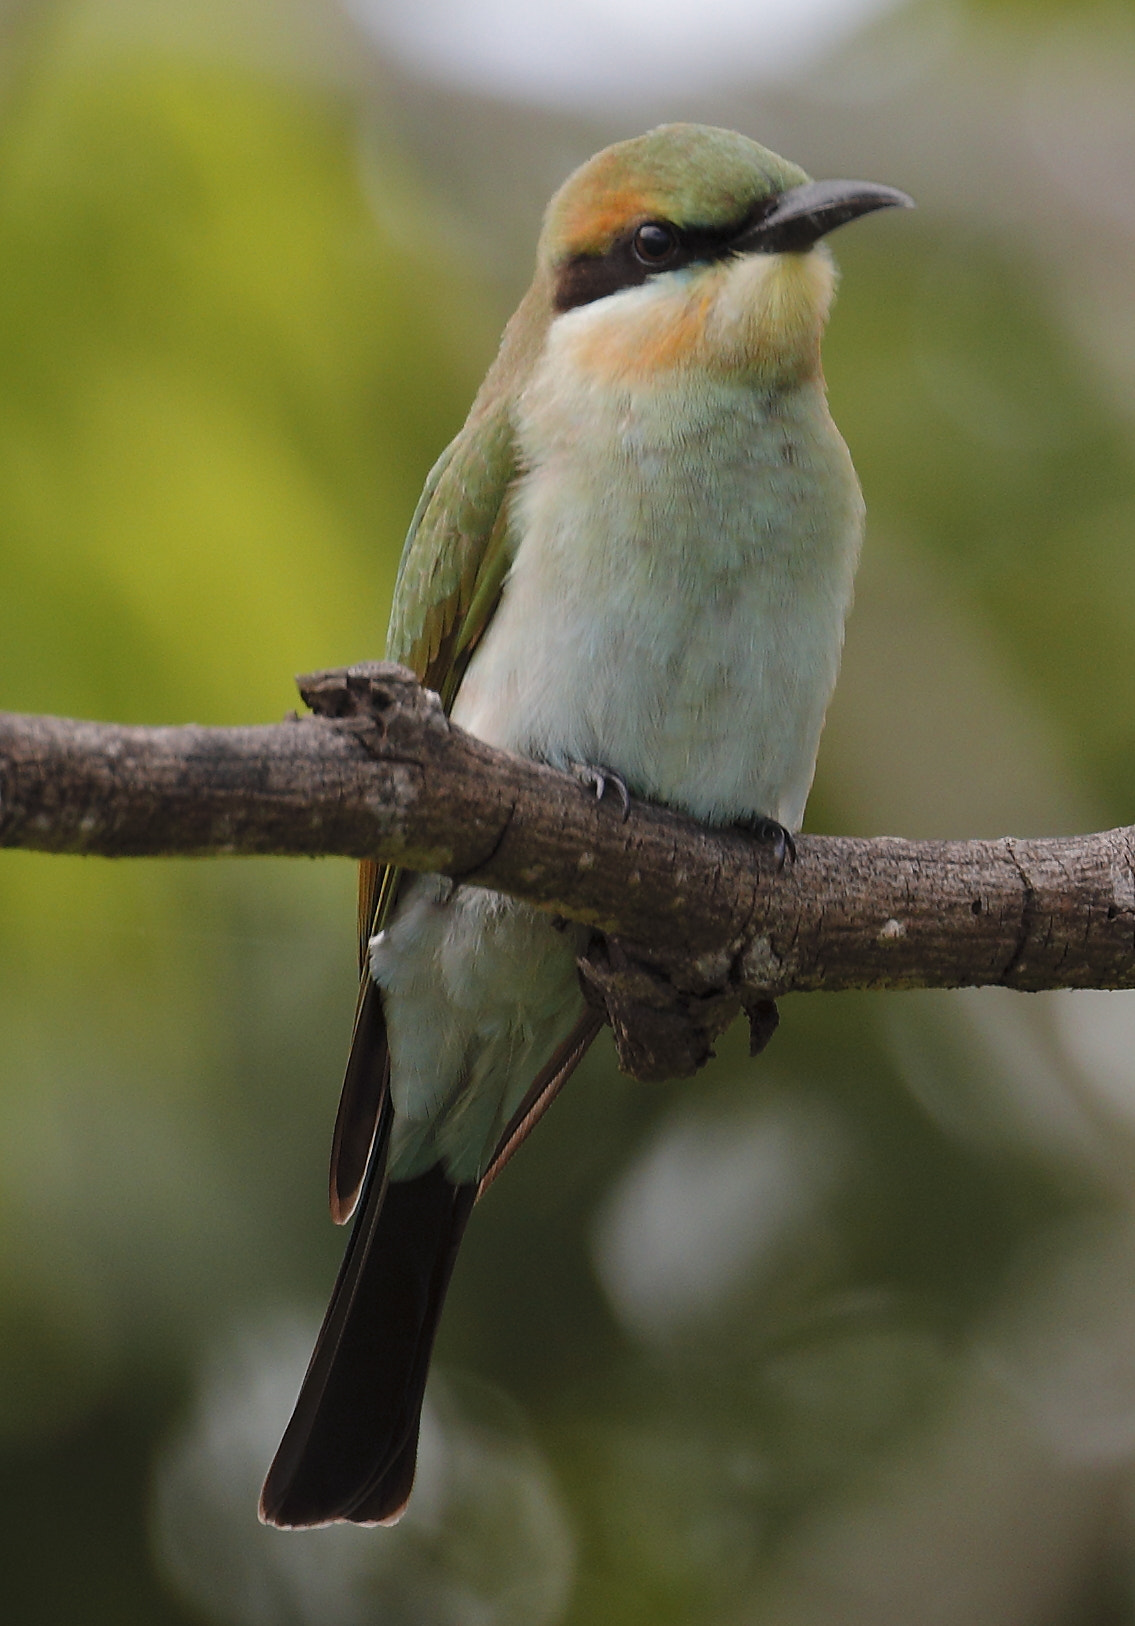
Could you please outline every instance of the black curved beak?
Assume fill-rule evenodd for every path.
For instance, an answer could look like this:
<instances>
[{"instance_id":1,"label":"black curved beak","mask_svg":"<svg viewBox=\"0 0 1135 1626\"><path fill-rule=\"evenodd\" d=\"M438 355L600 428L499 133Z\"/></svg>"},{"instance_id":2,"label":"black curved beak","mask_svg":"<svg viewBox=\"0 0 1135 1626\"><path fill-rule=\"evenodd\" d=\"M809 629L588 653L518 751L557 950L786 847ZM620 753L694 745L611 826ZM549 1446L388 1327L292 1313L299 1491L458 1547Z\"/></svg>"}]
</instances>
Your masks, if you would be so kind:
<instances>
[{"instance_id":1,"label":"black curved beak","mask_svg":"<svg viewBox=\"0 0 1135 1626\"><path fill-rule=\"evenodd\" d=\"M914 208L913 200L906 194L891 187L860 181L822 181L806 183L790 189L771 200L768 210L730 245L736 252L803 252L831 231L864 215L888 207Z\"/></svg>"}]
</instances>

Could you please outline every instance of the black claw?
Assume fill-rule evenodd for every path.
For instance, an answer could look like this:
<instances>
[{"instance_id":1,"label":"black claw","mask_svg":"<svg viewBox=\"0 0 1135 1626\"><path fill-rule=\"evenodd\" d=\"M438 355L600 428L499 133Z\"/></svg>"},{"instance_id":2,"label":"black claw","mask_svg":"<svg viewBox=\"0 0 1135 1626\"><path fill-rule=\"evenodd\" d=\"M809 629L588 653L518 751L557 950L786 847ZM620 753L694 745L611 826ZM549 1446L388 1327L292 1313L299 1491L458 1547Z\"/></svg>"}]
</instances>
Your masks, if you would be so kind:
<instances>
[{"instance_id":1,"label":"black claw","mask_svg":"<svg viewBox=\"0 0 1135 1626\"><path fill-rule=\"evenodd\" d=\"M594 790L597 802L603 800L609 786L614 789L619 799L621 819L624 823L629 816L630 804L630 797L627 785L621 774L606 766L582 763L572 764L572 770L585 786Z\"/></svg>"},{"instance_id":2,"label":"black claw","mask_svg":"<svg viewBox=\"0 0 1135 1626\"><path fill-rule=\"evenodd\" d=\"M779 1024L779 1014L775 1002L769 999L759 999L745 1007L750 1027L750 1056L755 1057L765 1049L772 1038Z\"/></svg>"},{"instance_id":3,"label":"black claw","mask_svg":"<svg viewBox=\"0 0 1135 1626\"><path fill-rule=\"evenodd\" d=\"M751 815L734 821L737 827L764 843L772 846L778 873L785 868L786 863L795 864L797 855L796 845L792 834L787 828L775 820L763 815Z\"/></svg>"}]
</instances>

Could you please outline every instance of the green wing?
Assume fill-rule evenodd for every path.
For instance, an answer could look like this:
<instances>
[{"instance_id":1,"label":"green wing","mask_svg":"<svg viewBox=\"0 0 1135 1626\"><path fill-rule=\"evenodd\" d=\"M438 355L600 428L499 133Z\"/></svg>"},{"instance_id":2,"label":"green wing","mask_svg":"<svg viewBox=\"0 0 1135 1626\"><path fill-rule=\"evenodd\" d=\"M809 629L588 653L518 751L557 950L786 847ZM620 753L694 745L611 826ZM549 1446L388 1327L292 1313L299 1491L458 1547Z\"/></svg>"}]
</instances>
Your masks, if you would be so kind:
<instances>
[{"instance_id":1,"label":"green wing","mask_svg":"<svg viewBox=\"0 0 1135 1626\"><path fill-rule=\"evenodd\" d=\"M437 691L449 711L471 654L495 610L512 557L507 512L509 490L517 472L516 450L508 399L498 400L475 410L429 474L411 524L400 563L387 642L387 656L411 668L426 686ZM388 1095L389 1066L380 997L366 967L368 942L389 917L398 893L401 873L396 867L365 861L360 865L358 918L360 985L353 1037L333 1139L330 1179L332 1217L343 1224L353 1212L376 1139L381 1139L384 1106Z\"/></svg>"},{"instance_id":2,"label":"green wing","mask_svg":"<svg viewBox=\"0 0 1135 1626\"><path fill-rule=\"evenodd\" d=\"M409 666L428 685L444 695L447 687L455 689L464 661L494 610L509 563L505 497L516 472L515 441L508 404L504 402L470 420L432 469L410 527L399 570L387 643L387 657Z\"/></svg>"}]
</instances>

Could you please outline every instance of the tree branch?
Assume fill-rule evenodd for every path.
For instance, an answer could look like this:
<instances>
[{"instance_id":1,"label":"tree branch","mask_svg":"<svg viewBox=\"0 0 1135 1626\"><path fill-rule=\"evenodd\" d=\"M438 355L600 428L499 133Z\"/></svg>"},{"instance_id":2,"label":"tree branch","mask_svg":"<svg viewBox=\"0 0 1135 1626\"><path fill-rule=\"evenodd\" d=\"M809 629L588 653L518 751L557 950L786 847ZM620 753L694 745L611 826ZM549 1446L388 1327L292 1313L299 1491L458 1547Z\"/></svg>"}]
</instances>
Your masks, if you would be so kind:
<instances>
[{"instance_id":1,"label":"tree branch","mask_svg":"<svg viewBox=\"0 0 1135 1626\"><path fill-rule=\"evenodd\" d=\"M1000 985L1017 989L1135 987L1135 828L1061 839L952 842L800 837L797 862L778 873L771 850L741 832L703 827L660 807L634 802L625 823L613 799L602 802L568 775L492 748L461 731L404 668L372 663L300 680L301 692L316 716L250 728L141 728L0 713L0 846L111 856L242 853L373 857L495 888L603 934L583 963L584 983L612 1020L624 1063L640 1077L693 1070L739 1004L749 1011L758 1048L776 1023L771 1000L794 990Z\"/></svg>"}]
</instances>

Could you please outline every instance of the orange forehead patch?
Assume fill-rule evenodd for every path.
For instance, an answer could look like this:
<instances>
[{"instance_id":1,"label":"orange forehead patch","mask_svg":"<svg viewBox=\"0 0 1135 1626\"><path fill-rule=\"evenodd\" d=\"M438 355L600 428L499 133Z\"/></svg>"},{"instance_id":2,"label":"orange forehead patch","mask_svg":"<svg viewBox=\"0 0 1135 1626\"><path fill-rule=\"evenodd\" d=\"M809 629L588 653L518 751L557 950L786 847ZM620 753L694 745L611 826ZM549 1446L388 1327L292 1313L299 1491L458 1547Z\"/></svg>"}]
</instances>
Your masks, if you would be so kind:
<instances>
[{"instance_id":1,"label":"orange forehead patch","mask_svg":"<svg viewBox=\"0 0 1135 1626\"><path fill-rule=\"evenodd\" d=\"M735 132L687 124L672 124L602 150L569 176L551 200L541 236L541 254L555 265L577 255L602 255L626 228L646 219L663 218L686 227L727 227L740 221L755 201L807 181L806 173Z\"/></svg>"},{"instance_id":2,"label":"orange forehead patch","mask_svg":"<svg viewBox=\"0 0 1135 1626\"><path fill-rule=\"evenodd\" d=\"M637 188L625 188L607 192L591 200L580 199L568 212L563 222L564 240L570 254L602 254L623 229L635 222L661 214L656 201L649 193Z\"/></svg>"}]
</instances>

